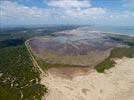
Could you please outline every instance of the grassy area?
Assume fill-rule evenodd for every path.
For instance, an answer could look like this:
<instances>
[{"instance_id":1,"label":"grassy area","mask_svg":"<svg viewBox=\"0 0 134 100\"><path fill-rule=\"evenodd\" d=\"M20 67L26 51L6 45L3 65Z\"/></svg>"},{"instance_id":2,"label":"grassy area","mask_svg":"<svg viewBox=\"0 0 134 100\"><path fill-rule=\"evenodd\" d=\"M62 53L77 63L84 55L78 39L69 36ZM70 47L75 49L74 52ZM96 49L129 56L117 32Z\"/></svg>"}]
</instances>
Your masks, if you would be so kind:
<instances>
[{"instance_id":1,"label":"grassy area","mask_svg":"<svg viewBox=\"0 0 134 100\"><path fill-rule=\"evenodd\" d=\"M134 57L134 47L131 47L127 48L116 48L112 50L108 58L107 58L102 62L98 64L95 68L98 72L102 73L107 69L111 69L109 68L114 67L115 63L116 64L114 60L113 59L126 57L130 58Z\"/></svg>"},{"instance_id":2,"label":"grassy area","mask_svg":"<svg viewBox=\"0 0 134 100\"><path fill-rule=\"evenodd\" d=\"M39 83L40 79L39 77L39 73L35 67L33 65L30 58L29 59L29 54L24 44L23 45L11 46L4 47L0 49L0 100L21 100L19 99L26 100L33 100L38 99L36 100L41 100L41 97L45 94L43 93L47 91L46 90L45 86L44 86Z\"/></svg>"}]
</instances>

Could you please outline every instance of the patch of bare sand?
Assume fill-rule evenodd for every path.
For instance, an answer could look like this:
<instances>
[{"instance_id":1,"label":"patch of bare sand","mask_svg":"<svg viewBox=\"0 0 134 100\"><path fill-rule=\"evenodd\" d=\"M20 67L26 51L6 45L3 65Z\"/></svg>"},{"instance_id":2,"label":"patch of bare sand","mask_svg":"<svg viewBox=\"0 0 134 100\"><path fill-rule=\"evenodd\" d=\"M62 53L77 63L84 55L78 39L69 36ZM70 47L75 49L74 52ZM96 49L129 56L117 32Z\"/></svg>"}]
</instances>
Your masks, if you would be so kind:
<instances>
[{"instance_id":1,"label":"patch of bare sand","mask_svg":"<svg viewBox=\"0 0 134 100\"><path fill-rule=\"evenodd\" d=\"M91 72L91 68L89 67L76 67L78 68L74 67L61 67L57 68L50 68L48 72L48 73L53 75L54 76L58 77L65 78L72 80L74 77L82 75L86 75L90 73L88 72Z\"/></svg>"},{"instance_id":2,"label":"patch of bare sand","mask_svg":"<svg viewBox=\"0 0 134 100\"><path fill-rule=\"evenodd\" d=\"M76 76L72 79L71 80L66 78L60 77L48 71L47 75L43 77L41 82L48 87L48 94L42 99L45 100L134 100L134 58L130 59L128 58L124 58L120 60L117 60L117 63L115 67L110 69L111 70L106 71L106 73L104 74L97 73L96 71L91 72L86 75Z\"/></svg>"}]
</instances>

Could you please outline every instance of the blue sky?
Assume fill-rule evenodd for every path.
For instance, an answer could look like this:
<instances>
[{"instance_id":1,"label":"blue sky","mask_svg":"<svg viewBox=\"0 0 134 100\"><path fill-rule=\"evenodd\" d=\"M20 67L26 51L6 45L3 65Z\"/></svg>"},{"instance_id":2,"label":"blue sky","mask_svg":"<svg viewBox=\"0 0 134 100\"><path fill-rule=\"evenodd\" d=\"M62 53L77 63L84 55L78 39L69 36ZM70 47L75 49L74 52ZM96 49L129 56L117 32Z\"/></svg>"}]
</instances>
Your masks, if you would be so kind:
<instances>
[{"instance_id":1,"label":"blue sky","mask_svg":"<svg viewBox=\"0 0 134 100\"><path fill-rule=\"evenodd\" d=\"M134 0L0 0L0 25L3 26L22 25L29 25L48 24L53 24L51 25L58 24L80 24L99 25L111 25L134 26Z\"/></svg>"}]
</instances>

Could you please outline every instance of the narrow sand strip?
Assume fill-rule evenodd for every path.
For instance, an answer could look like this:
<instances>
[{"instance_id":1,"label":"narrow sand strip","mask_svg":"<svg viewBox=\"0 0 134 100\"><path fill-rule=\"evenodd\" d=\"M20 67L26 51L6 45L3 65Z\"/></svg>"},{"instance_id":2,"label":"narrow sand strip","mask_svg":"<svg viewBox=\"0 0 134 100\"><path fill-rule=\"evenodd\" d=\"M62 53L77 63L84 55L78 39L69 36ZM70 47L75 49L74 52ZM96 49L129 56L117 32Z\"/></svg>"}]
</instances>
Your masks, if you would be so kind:
<instances>
[{"instance_id":1,"label":"narrow sand strip","mask_svg":"<svg viewBox=\"0 0 134 100\"><path fill-rule=\"evenodd\" d=\"M43 77L41 82L48 87L48 92L49 92L44 99L46 98L46 100L134 100L134 58L130 59L128 58L124 58L120 60L117 60L117 63L115 67L109 70L104 74L100 74L95 71L91 72L87 75L79 76L75 77L71 80L55 76L54 75L49 73L49 71L48 70L48 75Z\"/></svg>"}]
</instances>

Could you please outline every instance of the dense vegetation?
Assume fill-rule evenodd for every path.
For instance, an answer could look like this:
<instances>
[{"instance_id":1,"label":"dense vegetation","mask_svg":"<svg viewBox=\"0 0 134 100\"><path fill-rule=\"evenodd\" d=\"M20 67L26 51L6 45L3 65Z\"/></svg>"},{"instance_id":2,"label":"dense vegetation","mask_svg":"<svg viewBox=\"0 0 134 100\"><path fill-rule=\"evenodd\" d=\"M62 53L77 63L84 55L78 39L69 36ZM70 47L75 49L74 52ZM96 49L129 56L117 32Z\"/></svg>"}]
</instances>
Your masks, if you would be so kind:
<instances>
[{"instance_id":1,"label":"dense vegetation","mask_svg":"<svg viewBox=\"0 0 134 100\"><path fill-rule=\"evenodd\" d=\"M36 99L40 100L42 95L46 92L46 90L43 86L39 84L40 79L39 78L39 73L35 67L33 67L33 65L29 57L29 55L26 49L25 45L19 45L21 46L11 47L13 46L0 49L0 75L1 73L0 80L0 100L20 100L18 99L26 100L24 99L32 100Z\"/></svg>"},{"instance_id":2,"label":"dense vegetation","mask_svg":"<svg viewBox=\"0 0 134 100\"><path fill-rule=\"evenodd\" d=\"M24 44L25 40L25 38L17 38L17 36L14 36L10 34L4 34L0 35L0 100L33 100L38 99L36 100L41 100L41 97L45 94L43 93L47 91L46 90L45 86L42 85L38 82L40 82L39 73L32 63L28 52Z\"/></svg>"},{"instance_id":3,"label":"dense vegetation","mask_svg":"<svg viewBox=\"0 0 134 100\"><path fill-rule=\"evenodd\" d=\"M25 40L26 40L32 37L37 36L51 35L50 33L62 30L76 28L74 27L65 27L67 26L59 27L55 26L57 27L52 26L54 27L33 27L35 28L27 27L9 28L1 28L0 31L0 100L41 100L42 97L47 90L46 87L40 84L39 72L33 65L28 52L24 44Z\"/></svg>"},{"instance_id":4,"label":"dense vegetation","mask_svg":"<svg viewBox=\"0 0 134 100\"><path fill-rule=\"evenodd\" d=\"M10 39L6 40L0 41L0 48L8 47L11 46L15 46L20 45L24 43L24 40L22 39Z\"/></svg>"},{"instance_id":5,"label":"dense vegetation","mask_svg":"<svg viewBox=\"0 0 134 100\"><path fill-rule=\"evenodd\" d=\"M117 35L111 34L109 34L109 37L114 40L119 42L129 47L115 48L113 49L110 54L108 58L107 58L102 62L98 64L95 68L97 71L102 73L103 72L107 69L111 69L109 68L114 67L115 63L116 64L114 60L114 59L126 57L130 58L134 57L134 37L125 35L119 35L115 34Z\"/></svg>"},{"instance_id":6,"label":"dense vegetation","mask_svg":"<svg viewBox=\"0 0 134 100\"><path fill-rule=\"evenodd\" d=\"M116 64L114 60L114 59L119 58L127 57L131 58L134 57L134 47L124 48L126 47L122 48L114 48L111 52L108 58L107 58L102 62L98 64L95 68L98 72L102 73L103 72L107 69L111 69L109 68L114 67L115 63Z\"/></svg>"}]
</instances>

